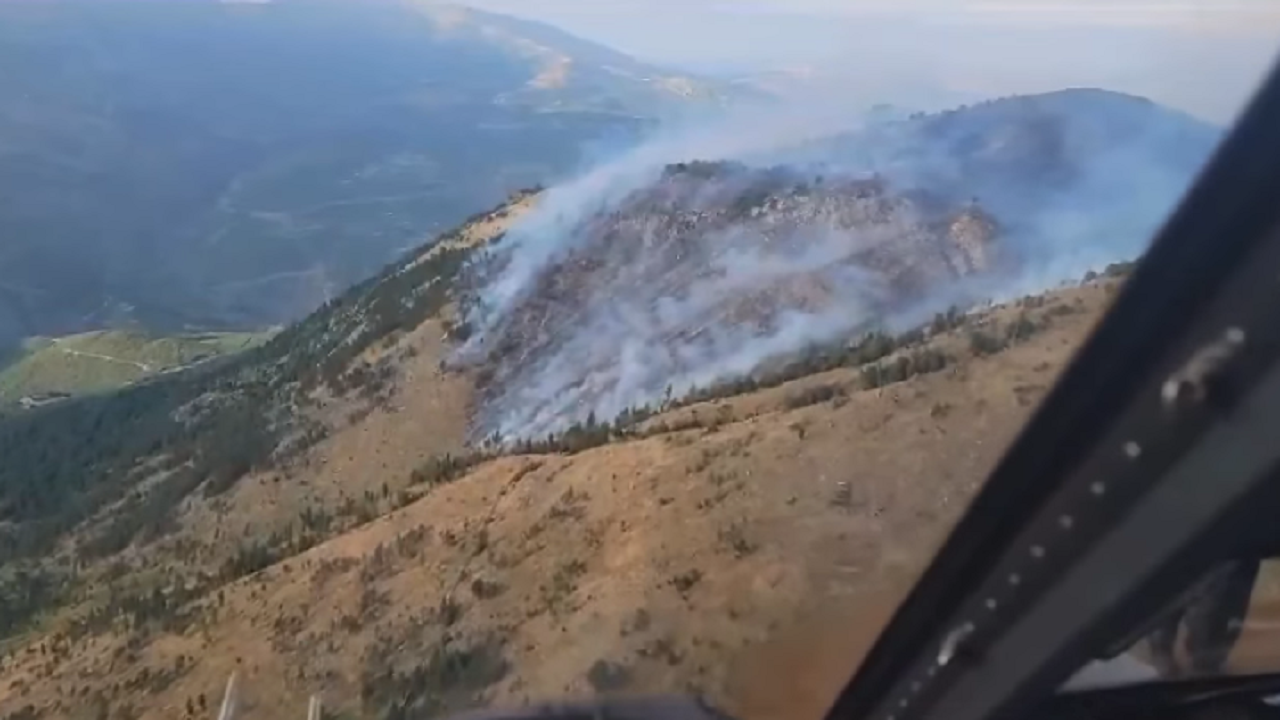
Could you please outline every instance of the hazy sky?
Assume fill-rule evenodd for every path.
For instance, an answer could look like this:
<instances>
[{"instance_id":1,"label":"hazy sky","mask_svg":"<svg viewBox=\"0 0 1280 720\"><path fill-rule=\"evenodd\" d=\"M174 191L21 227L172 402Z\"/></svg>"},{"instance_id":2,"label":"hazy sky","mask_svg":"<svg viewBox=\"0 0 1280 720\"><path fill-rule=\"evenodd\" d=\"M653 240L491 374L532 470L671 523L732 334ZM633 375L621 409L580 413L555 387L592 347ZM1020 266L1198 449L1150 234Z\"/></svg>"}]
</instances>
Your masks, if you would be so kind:
<instances>
[{"instance_id":1,"label":"hazy sky","mask_svg":"<svg viewBox=\"0 0 1280 720\"><path fill-rule=\"evenodd\" d=\"M542 20L648 60L695 69L758 70L810 65L821 70L832 90L868 95L868 100L924 104L955 98L1053 89L1069 86L1097 86L1143 94L1214 120L1229 120L1280 51L1280 0L1014 0L994 1L960 0L461 0L473 6Z\"/></svg>"}]
</instances>

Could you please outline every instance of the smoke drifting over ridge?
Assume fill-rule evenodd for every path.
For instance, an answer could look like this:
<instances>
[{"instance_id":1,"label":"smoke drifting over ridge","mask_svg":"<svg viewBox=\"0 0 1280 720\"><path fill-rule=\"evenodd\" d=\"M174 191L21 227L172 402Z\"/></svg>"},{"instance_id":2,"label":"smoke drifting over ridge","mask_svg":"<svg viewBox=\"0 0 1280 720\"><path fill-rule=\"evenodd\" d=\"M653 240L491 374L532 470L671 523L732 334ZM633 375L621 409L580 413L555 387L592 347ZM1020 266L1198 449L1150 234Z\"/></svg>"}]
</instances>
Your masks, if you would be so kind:
<instances>
[{"instance_id":1,"label":"smoke drifting over ridge","mask_svg":"<svg viewBox=\"0 0 1280 720\"><path fill-rule=\"evenodd\" d=\"M1080 276L1088 269L1137 256L1218 141L1217 130L1138 98L1097 91L1067 91L1048 95L1006 99L945 113L851 129L838 111L739 117L664 134L552 190L495 247L483 280L467 307L474 334L455 359L483 366L485 380L473 430L510 439L543 435L590 417L606 420L624 410L750 372L772 358L877 328L902 329L950 306L1035 292Z\"/></svg>"}]
</instances>

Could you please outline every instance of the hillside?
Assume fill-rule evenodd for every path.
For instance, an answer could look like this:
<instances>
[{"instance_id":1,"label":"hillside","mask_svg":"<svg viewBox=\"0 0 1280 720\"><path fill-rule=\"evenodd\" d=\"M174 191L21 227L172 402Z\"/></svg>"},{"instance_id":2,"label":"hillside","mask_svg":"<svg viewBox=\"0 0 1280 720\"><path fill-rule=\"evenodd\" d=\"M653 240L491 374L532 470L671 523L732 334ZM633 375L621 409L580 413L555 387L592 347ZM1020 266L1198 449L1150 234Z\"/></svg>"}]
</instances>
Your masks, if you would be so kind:
<instances>
[{"instance_id":1,"label":"hillside","mask_svg":"<svg viewBox=\"0 0 1280 720\"><path fill-rule=\"evenodd\" d=\"M302 708L309 693L322 691L329 707L360 716L401 717L388 708L407 701L416 715L461 707L480 697L499 704L567 694L697 689L753 719L792 717L797 706L816 712L857 651L828 639L826 675L789 680L812 684L796 705L777 705L778 662L761 652L819 617L848 622L843 605L885 604L916 570L1105 304L1114 280L978 314L873 364L832 369L762 390L689 405L648 418L639 433L575 452L518 454L457 472L443 472L444 453L461 447L439 430L464 418L465 403L433 367L442 350L435 320L396 343L414 356L384 406L320 442L293 468L252 473L214 503L193 503L177 515L175 528L85 577L115 578L110 595L83 585L77 610L49 620L25 642L45 643L48 653L22 654L5 667L10 689L0 688L0 709L11 712L28 703L57 715L97 705L157 718L214 702L231 671L239 672L245 717L275 717ZM867 368L890 368L931 348L948 354L947 368L894 382Z\"/></svg>"},{"instance_id":2,"label":"hillside","mask_svg":"<svg viewBox=\"0 0 1280 720\"><path fill-rule=\"evenodd\" d=\"M540 269L524 291L501 308L489 308L483 296L471 317L479 333L462 352L463 364L477 358L481 392L476 431L512 437L536 436L587 420L589 413L603 419L654 401L668 386L683 395L692 384L704 384L756 369L756 365L798 349L796 338L777 340L798 325L827 326L806 338L815 342L878 328L918 311L921 302L966 280L1015 272L1017 260L1003 251L998 223L979 206L942 203L871 179L849 176L817 178L780 167L759 169L733 163L697 163L668 166L654 183L624 195L607 209L559 228L569 249ZM482 286L503 284L511 266L519 267L520 248L503 245L492 256L493 270L479 278Z\"/></svg>"},{"instance_id":3,"label":"hillside","mask_svg":"<svg viewBox=\"0 0 1280 720\"><path fill-rule=\"evenodd\" d=\"M657 691L704 691L746 720L815 716L874 629L874 610L890 608L1106 305L1130 265L1119 261L1098 274L1035 252L1009 209L872 172L693 160L626 173L621 185L574 183L522 193L421 246L255 348L123 389L0 417L0 674L0 717L207 717L232 671L239 677L242 718L299 712L312 692L347 717L420 718L480 703L515 703L551 696ZM816 639L822 667L805 666L796 653ZM1094 236L1131 228L1081 223ZM1139 239L1118 235L1114 261Z\"/></svg>"},{"instance_id":4,"label":"hillside","mask_svg":"<svg viewBox=\"0 0 1280 720\"><path fill-rule=\"evenodd\" d=\"M58 338L34 338L27 341L19 355L0 367L0 405L11 405L24 398L37 401L70 395L116 389L156 374L170 373L253 347L267 340L267 333L214 333L158 337L130 331L98 331Z\"/></svg>"},{"instance_id":5,"label":"hillside","mask_svg":"<svg viewBox=\"0 0 1280 720\"><path fill-rule=\"evenodd\" d=\"M1011 298L1082 277L1087 271L1136 258L1216 144L1217 130L1137 98L1099 91L1069 92L1001 99L966 108L870 125L861 131L797 145L791 135L743 154L741 162L656 162L660 149L642 149L548 193L545 208L508 234L486 276L477 306L465 308L471 339L460 360L480 370L484 387L481 430L511 436L545 433L595 414L598 419L745 373L784 354L877 327L901 331L953 305L965 306L982 297Z\"/></svg>"},{"instance_id":6,"label":"hillside","mask_svg":"<svg viewBox=\"0 0 1280 720\"><path fill-rule=\"evenodd\" d=\"M715 84L672 74L536 23L413 0L366 3L296 0L259 3L54 0L0 5L0 220L7 242L0 254L0 348L27 336L68 334L133 322L163 332L265 326L296 319L423 241L519 188L551 181L578 167L590 145L622 142L662 115L718 105L728 97Z\"/></svg>"}]
</instances>

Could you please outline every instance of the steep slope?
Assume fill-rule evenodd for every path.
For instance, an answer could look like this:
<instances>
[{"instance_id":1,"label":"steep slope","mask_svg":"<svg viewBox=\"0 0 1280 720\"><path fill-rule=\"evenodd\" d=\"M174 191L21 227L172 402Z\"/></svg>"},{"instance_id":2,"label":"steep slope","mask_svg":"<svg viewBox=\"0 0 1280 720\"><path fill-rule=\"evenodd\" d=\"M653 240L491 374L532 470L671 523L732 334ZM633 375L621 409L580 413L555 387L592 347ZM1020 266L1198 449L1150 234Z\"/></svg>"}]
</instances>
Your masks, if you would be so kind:
<instances>
[{"instance_id":1,"label":"steep slope","mask_svg":"<svg viewBox=\"0 0 1280 720\"><path fill-rule=\"evenodd\" d=\"M0 346L27 335L64 334L136 320L155 330L266 325L296 318L392 260L398 253L521 187L550 180L578 165L585 144L628 138L655 117L684 105L720 102L714 87L676 76L532 23L435 4L296 0L255 3L56 0L0 6L0 214L6 245L0 252Z\"/></svg>"},{"instance_id":2,"label":"steep slope","mask_svg":"<svg viewBox=\"0 0 1280 720\"><path fill-rule=\"evenodd\" d=\"M421 425L448 381L415 359L387 405L322 441L291 471L253 473L214 504L193 503L178 516L178 529L116 558L111 593L88 593L81 605L23 642L50 648L10 660L0 695L0 714L28 705L59 715L102 708L149 719L213 705L229 673L238 673L242 716L267 718L295 712L312 692L322 692L327 708L359 717L416 717L473 705L601 693L703 691L747 719L815 717L844 670L856 662L858 625L826 627L828 661L803 693L779 697L779 680L803 681L752 647L782 642L809 617L848 620L839 607L885 602L914 574L1107 300L1113 280L961 320L872 364L883 369L931 348L952 357L948 367L876 387L866 365L839 368L767 389L678 408L647 419L644 432L573 453L505 456L447 478L434 474L435 460L405 462L425 442L446 453L443 441ZM418 347L418 360L441 350L429 332L401 337L399 348ZM972 333L983 333L1010 347L1000 352L972 350ZM343 504L363 509L363 515L347 516Z\"/></svg>"},{"instance_id":3,"label":"steep slope","mask_svg":"<svg viewBox=\"0 0 1280 720\"><path fill-rule=\"evenodd\" d=\"M150 718L209 715L231 673L237 674L239 717L270 718L296 713L317 692L329 710L347 717L422 717L480 704L518 704L545 698L652 692L703 692L744 720L817 719L905 588L1105 306L1118 281L1106 278L949 321L873 364L833 369L768 388L687 405L649 418L644 434L569 453L505 456L446 479L408 470L424 442L445 453L447 442L422 421L449 408L436 405L450 390L428 359L442 350L434 321L398 341L402 349L417 348L391 403L326 439L294 471L255 473L215 503L196 503L182 510L179 530L116 557L73 608L19 639L2 668L0 717L91 716ZM879 385L875 372L929 348L949 354L948 367ZM361 509L358 518L324 509L348 504ZM1246 637L1273 638L1264 621Z\"/></svg>"}]
</instances>

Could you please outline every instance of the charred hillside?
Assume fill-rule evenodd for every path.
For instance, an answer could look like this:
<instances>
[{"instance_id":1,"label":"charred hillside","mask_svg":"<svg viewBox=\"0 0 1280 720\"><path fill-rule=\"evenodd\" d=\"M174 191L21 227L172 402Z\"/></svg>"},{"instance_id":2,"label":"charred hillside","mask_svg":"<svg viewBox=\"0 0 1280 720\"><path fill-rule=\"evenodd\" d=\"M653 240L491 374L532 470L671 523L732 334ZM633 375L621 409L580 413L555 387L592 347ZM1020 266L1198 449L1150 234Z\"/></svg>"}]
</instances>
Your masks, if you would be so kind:
<instances>
[{"instance_id":1,"label":"charred hillside","mask_svg":"<svg viewBox=\"0 0 1280 720\"><path fill-rule=\"evenodd\" d=\"M799 323L816 324L813 339L845 337L882 326L917 310L923 300L967 280L1013 272L1018 259L1001 245L999 221L976 203L953 203L924 192L904 190L874 176L805 174L784 168L756 168L734 163L693 162L666 166L655 181L624 196L615 206L587 215L567 229L569 250L541 269L525 293L471 344L468 357L477 358L482 395L476 422L479 431L528 436L559 429L592 413L604 419L659 396L673 383L677 390L751 370L778 353L797 350L790 341L774 342ZM499 248L490 259L497 275L514 259Z\"/></svg>"}]
</instances>

